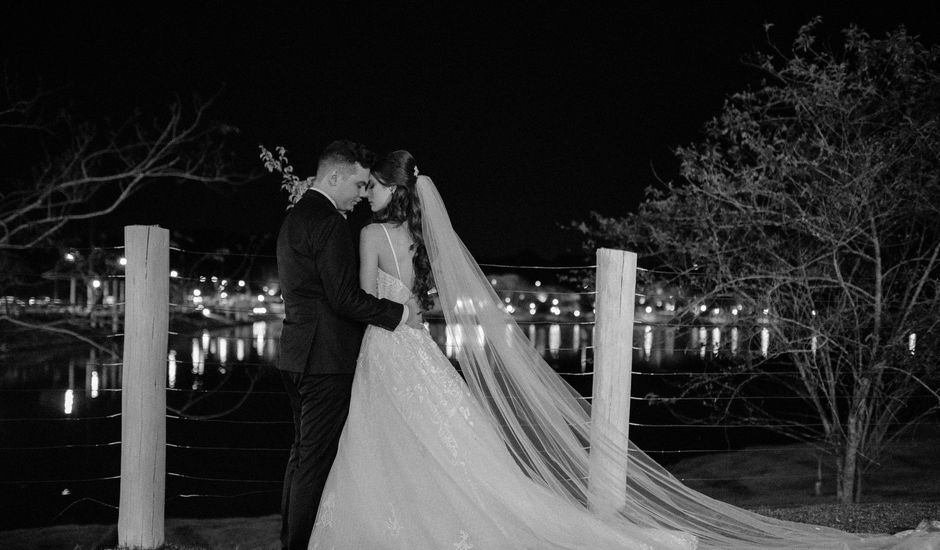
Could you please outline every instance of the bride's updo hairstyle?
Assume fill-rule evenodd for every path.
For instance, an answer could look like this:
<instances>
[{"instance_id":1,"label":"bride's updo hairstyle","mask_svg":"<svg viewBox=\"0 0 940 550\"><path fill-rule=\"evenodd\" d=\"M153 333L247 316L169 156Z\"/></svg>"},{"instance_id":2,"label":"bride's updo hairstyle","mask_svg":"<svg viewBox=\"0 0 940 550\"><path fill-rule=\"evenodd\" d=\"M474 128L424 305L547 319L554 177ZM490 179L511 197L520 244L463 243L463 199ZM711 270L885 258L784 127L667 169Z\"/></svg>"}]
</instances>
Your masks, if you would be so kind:
<instances>
[{"instance_id":1,"label":"bride's updo hairstyle","mask_svg":"<svg viewBox=\"0 0 940 550\"><path fill-rule=\"evenodd\" d=\"M382 223L386 222L400 225L406 222L414 242L411 248L414 252L413 257L414 282L411 290L424 310L430 310L434 304L433 298L427 294L433 286L433 276L422 232L422 224L421 209L415 188L418 172L415 160L407 150L397 150L378 160L371 170L371 175L379 184L393 189L392 195L385 208L373 214L373 221Z\"/></svg>"}]
</instances>

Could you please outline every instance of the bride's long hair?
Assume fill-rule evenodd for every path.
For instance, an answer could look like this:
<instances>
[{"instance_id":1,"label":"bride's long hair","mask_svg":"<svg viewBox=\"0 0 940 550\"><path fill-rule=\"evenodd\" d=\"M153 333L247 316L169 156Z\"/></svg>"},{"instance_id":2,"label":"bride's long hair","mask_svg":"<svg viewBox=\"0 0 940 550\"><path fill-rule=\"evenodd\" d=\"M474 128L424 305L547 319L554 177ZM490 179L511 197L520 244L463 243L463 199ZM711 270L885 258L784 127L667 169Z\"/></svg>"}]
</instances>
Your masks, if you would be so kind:
<instances>
[{"instance_id":1,"label":"bride's long hair","mask_svg":"<svg viewBox=\"0 0 940 550\"><path fill-rule=\"evenodd\" d=\"M413 253L414 282L411 290L423 309L430 310L434 305L434 300L428 293L433 286L433 276L423 235L421 206L415 190L417 175L415 158L406 150L396 150L380 159L372 168L371 174L379 184L393 189L391 198L385 208L373 214L373 222L389 222L397 225L406 224L414 242L411 246Z\"/></svg>"}]
</instances>

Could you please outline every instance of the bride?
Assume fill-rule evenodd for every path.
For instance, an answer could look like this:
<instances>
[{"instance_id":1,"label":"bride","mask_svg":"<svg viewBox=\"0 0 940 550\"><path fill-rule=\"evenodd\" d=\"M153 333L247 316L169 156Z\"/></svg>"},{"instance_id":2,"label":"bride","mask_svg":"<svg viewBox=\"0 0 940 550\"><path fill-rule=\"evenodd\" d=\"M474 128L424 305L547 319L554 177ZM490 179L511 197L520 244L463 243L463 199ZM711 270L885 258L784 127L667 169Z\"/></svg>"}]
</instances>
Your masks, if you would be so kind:
<instances>
[{"instance_id":1,"label":"bride","mask_svg":"<svg viewBox=\"0 0 940 550\"><path fill-rule=\"evenodd\" d=\"M461 377L427 332L404 326L393 332L368 327L359 354L348 416L318 511L308 547L315 550L362 549L444 549L467 550L532 549L840 548L940 548L939 533L914 532L905 537L877 536L865 537L822 527L775 520L717 501L684 486L636 447L618 447L616 441L590 441L590 406L545 363L513 320L454 231L434 183L419 172L411 153L395 150L373 167L368 196L376 222L363 229L360 245L360 285L369 293L403 303L413 296L428 310L433 303L429 293L435 287L448 328L454 333ZM610 487L595 481L609 476L590 468L590 447L609 449L627 465L626 496L615 509L597 504L610 497Z\"/></svg>"}]
</instances>

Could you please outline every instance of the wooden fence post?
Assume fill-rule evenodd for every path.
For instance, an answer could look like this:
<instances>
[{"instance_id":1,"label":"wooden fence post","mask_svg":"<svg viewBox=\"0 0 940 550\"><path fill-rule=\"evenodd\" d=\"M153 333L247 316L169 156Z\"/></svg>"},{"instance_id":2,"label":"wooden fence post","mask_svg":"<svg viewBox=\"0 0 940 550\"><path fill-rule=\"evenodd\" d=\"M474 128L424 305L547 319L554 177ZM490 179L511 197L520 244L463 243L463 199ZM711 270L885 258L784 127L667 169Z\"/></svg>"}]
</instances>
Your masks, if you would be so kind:
<instances>
[{"instance_id":1,"label":"wooden fence post","mask_svg":"<svg viewBox=\"0 0 940 550\"><path fill-rule=\"evenodd\" d=\"M118 545L134 548L154 549L164 545L166 406L169 282L169 231L155 226L126 226L125 230L126 284L123 369L122 378L122 427L120 495L118 529Z\"/></svg>"},{"instance_id":2,"label":"wooden fence post","mask_svg":"<svg viewBox=\"0 0 940 550\"><path fill-rule=\"evenodd\" d=\"M633 343L633 326L635 309L636 253L602 248L597 251L595 314L595 349L591 433L589 501L591 508L602 515L611 515L622 509L626 501L627 468L626 453L628 445Z\"/></svg>"}]
</instances>

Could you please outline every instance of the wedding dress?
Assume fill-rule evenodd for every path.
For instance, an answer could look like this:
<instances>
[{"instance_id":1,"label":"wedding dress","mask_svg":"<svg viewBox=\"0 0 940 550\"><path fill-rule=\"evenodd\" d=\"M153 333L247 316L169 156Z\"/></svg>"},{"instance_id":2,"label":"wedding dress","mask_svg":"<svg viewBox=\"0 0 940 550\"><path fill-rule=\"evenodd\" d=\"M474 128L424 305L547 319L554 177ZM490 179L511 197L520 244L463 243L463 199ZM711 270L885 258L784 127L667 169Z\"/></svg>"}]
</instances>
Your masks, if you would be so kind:
<instances>
[{"instance_id":1,"label":"wedding dress","mask_svg":"<svg viewBox=\"0 0 940 550\"><path fill-rule=\"evenodd\" d=\"M309 543L311 550L370 549L424 550L581 549L804 548L940 548L940 534L918 533L902 538L886 536L865 537L821 527L774 520L706 497L680 483L632 444L624 449L614 441L591 441L589 405L544 362L502 307L487 280L454 233L433 182L421 175L418 187L425 237L439 298L449 328L456 335L460 376L427 331L403 326L392 332L371 326L366 330L358 360L347 419ZM590 463L590 447L607 449L627 463L626 495L615 511L599 506L611 489L595 480L610 478ZM410 285L379 269L375 290L377 295L402 303L410 298Z\"/></svg>"},{"instance_id":2,"label":"wedding dress","mask_svg":"<svg viewBox=\"0 0 940 550\"><path fill-rule=\"evenodd\" d=\"M692 539L637 528L624 534L606 526L583 509L578 510L523 475L494 429L476 405L470 391L428 332L404 326L393 332L373 327L367 328L354 381L348 418L340 441L338 453L325 488L310 546L315 550L364 549L472 549L529 548L613 549L692 548ZM410 296L409 288L394 276L378 271L378 296L404 303Z\"/></svg>"}]
</instances>

